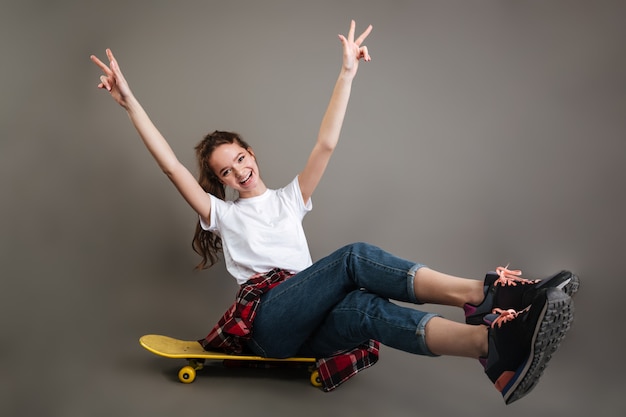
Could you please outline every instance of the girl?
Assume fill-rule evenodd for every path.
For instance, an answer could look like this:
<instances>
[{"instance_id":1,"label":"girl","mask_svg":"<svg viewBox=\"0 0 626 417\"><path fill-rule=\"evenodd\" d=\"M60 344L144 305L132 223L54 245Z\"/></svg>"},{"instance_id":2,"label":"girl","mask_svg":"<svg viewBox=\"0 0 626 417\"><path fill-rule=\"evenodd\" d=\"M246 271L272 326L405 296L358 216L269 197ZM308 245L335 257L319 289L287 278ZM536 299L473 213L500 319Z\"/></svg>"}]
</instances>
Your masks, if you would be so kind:
<instances>
[{"instance_id":1,"label":"girl","mask_svg":"<svg viewBox=\"0 0 626 417\"><path fill-rule=\"evenodd\" d=\"M236 133L216 131L208 135L196 148L200 172L199 181L182 165L131 91L112 52L107 48L108 66L93 55L91 60L103 70L98 87L107 91L127 112L149 152L199 217L193 248L203 257L198 268L211 267L222 250L228 271L241 286L236 302L207 337L200 341L205 348L221 348L229 352L250 352L267 357L312 356L326 364L325 389L330 390L359 370L376 362L378 342L419 355L454 355L480 359L488 376L508 403L521 398L535 386L546 364L569 328L573 315L571 296L577 289L578 279L566 270L540 282L521 279L521 272L500 268L486 276L484 282L447 275L390 254L369 244L359 243L349 245L314 263L311 259L301 221L311 207L311 198L337 145L352 86L360 62L371 59L364 41L372 30L371 25L355 40L355 24L352 20L347 37L339 34L343 50L342 66L312 151L304 168L287 186L269 190L261 177L253 149ZM389 299L417 304L434 303L465 308L466 323L453 322L431 313L396 305ZM346 371L336 359L346 354L358 359L354 369ZM224 201L226 186L239 193L235 201Z\"/></svg>"}]
</instances>

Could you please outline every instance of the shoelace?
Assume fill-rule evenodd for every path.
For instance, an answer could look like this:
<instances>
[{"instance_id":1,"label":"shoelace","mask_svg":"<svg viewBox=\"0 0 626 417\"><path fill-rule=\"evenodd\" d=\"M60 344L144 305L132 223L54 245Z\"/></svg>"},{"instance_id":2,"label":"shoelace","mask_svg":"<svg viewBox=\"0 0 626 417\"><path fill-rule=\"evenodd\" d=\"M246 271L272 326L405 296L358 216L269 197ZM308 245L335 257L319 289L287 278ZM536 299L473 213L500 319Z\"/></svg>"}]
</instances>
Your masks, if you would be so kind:
<instances>
[{"instance_id":1,"label":"shoelace","mask_svg":"<svg viewBox=\"0 0 626 417\"><path fill-rule=\"evenodd\" d=\"M507 322L511 321L517 317L519 313L513 309L509 309L505 310L498 308L494 308L492 311L493 314L497 314L498 316L491 324L492 329L497 326L500 327Z\"/></svg>"},{"instance_id":2,"label":"shoelace","mask_svg":"<svg viewBox=\"0 0 626 417\"><path fill-rule=\"evenodd\" d=\"M522 310L518 311L511 309L506 310L498 308L494 308L492 311L493 314L497 314L499 316L491 322L490 326L493 328L497 326L500 327L504 324L509 322L517 318L521 314L529 310L531 306L529 306Z\"/></svg>"},{"instance_id":3,"label":"shoelace","mask_svg":"<svg viewBox=\"0 0 626 417\"><path fill-rule=\"evenodd\" d=\"M499 277L494 283L494 285L507 286L516 286L518 283L523 285L534 284L540 281L538 280L529 280L521 277L522 271L520 270L509 270L508 265L505 267L500 266L496 268L496 272Z\"/></svg>"}]
</instances>

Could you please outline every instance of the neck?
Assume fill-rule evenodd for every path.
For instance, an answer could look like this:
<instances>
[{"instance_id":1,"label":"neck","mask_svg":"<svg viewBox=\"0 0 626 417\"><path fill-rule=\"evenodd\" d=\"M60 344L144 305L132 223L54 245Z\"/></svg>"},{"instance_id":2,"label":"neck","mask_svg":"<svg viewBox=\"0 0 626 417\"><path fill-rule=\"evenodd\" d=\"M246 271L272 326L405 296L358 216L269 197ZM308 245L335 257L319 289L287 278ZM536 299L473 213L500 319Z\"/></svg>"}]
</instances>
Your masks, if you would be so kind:
<instances>
[{"instance_id":1,"label":"neck","mask_svg":"<svg viewBox=\"0 0 626 417\"><path fill-rule=\"evenodd\" d=\"M262 181L260 181L254 189L248 190L239 190L239 198L250 198L259 196L263 194L268 189Z\"/></svg>"}]
</instances>

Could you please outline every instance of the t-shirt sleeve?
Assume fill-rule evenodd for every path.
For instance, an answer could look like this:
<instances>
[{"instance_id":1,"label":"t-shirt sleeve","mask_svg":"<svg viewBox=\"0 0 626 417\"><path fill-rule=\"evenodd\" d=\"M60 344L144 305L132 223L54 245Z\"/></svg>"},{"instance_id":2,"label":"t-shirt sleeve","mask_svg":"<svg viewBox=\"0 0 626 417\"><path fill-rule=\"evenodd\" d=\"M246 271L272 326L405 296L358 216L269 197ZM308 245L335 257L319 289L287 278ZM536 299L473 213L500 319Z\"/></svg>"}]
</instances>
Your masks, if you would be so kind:
<instances>
[{"instance_id":1,"label":"t-shirt sleeve","mask_svg":"<svg viewBox=\"0 0 626 417\"><path fill-rule=\"evenodd\" d=\"M220 208L220 205L224 203L223 201L217 198L211 194L209 194L211 201L210 223L207 223L200 215L199 218L200 224L203 230L210 231L216 231L217 225L216 219Z\"/></svg>"},{"instance_id":2,"label":"t-shirt sleeve","mask_svg":"<svg viewBox=\"0 0 626 417\"><path fill-rule=\"evenodd\" d=\"M293 181L284 188L284 191L289 200L294 203L295 207L299 214L301 219L310 211L312 210L312 198L309 198L309 200L305 205L302 195L301 189L300 189L298 176L296 176Z\"/></svg>"}]
</instances>

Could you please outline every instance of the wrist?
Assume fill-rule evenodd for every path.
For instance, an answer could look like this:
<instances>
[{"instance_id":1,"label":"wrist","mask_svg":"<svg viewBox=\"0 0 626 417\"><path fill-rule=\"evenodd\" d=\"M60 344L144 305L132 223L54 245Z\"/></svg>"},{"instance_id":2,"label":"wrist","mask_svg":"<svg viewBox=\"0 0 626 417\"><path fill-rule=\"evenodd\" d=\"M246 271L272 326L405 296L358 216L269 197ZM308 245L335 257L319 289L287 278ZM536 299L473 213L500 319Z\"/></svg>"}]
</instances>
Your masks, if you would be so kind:
<instances>
[{"instance_id":1,"label":"wrist","mask_svg":"<svg viewBox=\"0 0 626 417\"><path fill-rule=\"evenodd\" d=\"M141 106L137 99L136 99L134 95L130 94L122 98L121 103L120 103L124 109L128 112L133 112L140 108L141 108Z\"/></svg>"},{"instance_id":2,"label":"wrist","mask_svg":"<svg viewBox=\"0 0 626 417\"><path fill-rule=\"evenodd\" d=\"M356 74L356 72L352 70L349 70L343 67L341 68L339 75L338 80L348 82L352 82Z\"/></svg>"}]
</instances>

